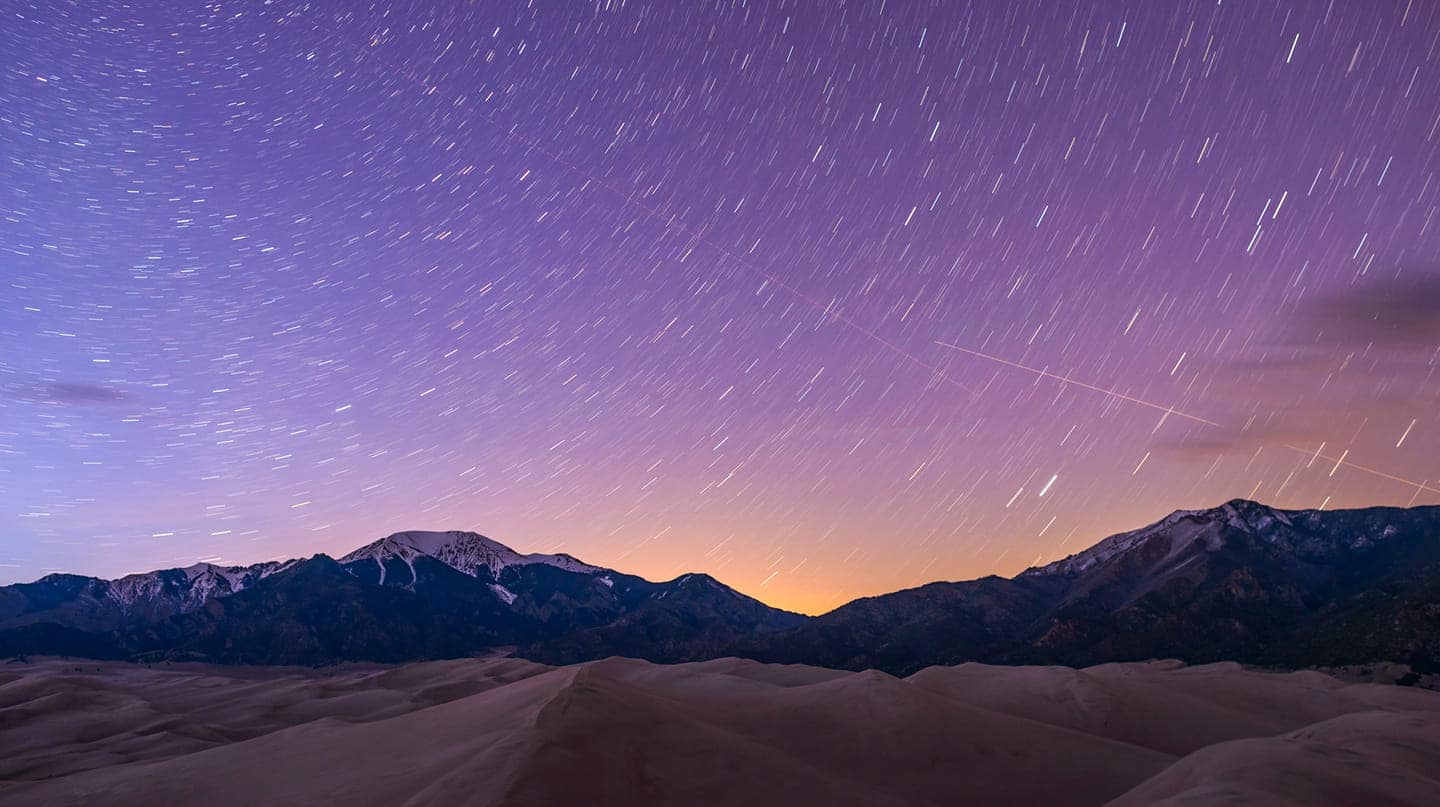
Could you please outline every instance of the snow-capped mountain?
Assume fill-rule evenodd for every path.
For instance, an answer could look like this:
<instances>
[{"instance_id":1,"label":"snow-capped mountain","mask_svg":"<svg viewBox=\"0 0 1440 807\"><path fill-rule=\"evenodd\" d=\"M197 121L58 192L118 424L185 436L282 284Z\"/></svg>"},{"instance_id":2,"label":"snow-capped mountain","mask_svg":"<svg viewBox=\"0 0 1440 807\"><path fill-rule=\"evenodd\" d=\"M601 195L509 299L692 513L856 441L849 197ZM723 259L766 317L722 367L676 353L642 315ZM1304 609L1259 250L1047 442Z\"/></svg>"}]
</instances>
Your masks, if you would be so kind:
<instances>
[{"instance_id":1,"label":"snow-capped mountain","mask_svg":"<svg viewBox=\"0 0 1440 807\"><path fill-rule=\"evenodd\" d=\"M427 556L470 576L497 579L506 567L542 564L575 573L590 574L602 572L602 568L584 563L567 554L521 554L499 542L477 533L460 531L437 532L427 531L409 531L396 533L358 549L340 558L342 565L371 560L379 570L381 585L385 582L386 569L389 561L398 560L408 567L411 581L416 579L413 562L417 556Z\"/></svg>"},{"instance_id":2,"label":"snow-capped mountain","mask_svg":"<svg viewBox=\"0 0 1440 807\"><path fill-rule=\"evenodd\" d=\"M1046 565L1026 570L1023 574L1036 575L1065 575L1082 573L1153 540L1163 540L1169 548L1166 557L1200 539L1211 552L1223 546L1224 528L1246 530L1263 530L1276 520L1289 525L1290 517L1281 511L1270 511L1252 524L1246 520L1244 503L1232 501L1212 510L1177 510L1160 521L1140 529L1111 536L1080 552Z\"/></svg>"},{"instance_id":3,"label":"snow-capped mountain","mask_svg":"<svg viewBox=\"0 0 1440 807\"><path fill-rule=\"evenodd\" d=\"M1183 560L1180 555L1198 547L1211 554L1225 549L1229 541L1244 536L1298 556L1356 550L1397 535L1411 511L1385 508L1327 513L1319 510L1283 511L1239 498L1207 510L1177 510L1153 525L1107 538L1091 547L1066 558L1022 572L1027 575L1072 575L1086 572L1119 557L1147 548L1152 567L1164 567L1169 561Z\"/></svg>"}]
</instances>

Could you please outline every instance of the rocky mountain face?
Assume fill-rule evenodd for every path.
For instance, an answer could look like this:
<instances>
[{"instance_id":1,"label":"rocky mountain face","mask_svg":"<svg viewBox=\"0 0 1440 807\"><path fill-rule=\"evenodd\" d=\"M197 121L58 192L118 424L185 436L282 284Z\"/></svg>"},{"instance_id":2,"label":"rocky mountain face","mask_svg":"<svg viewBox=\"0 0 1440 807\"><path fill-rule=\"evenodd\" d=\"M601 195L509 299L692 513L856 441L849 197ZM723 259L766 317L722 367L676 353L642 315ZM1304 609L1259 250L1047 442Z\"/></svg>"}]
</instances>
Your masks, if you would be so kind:
<instances>
[{"instance_id":1,"label":"rocky mountain face","mask_svg":"<svg viewBox=\"0 0 1440 807\"><path fill-rule=\"evenodd\" d=\"M1288 512L1237 499L1215 509L1176 512L1154 525L1112 537L1066 559L1007 578L938 583L852 602L813 619L774 609L700 573L660 583L587 564L567 555L524 555L474 532L407 532L390 536L343 556L224 568L204 564L107 581L64 574L0 589L0 656L29 653L269 664L321 664L347 660L394 661L461 656L496 647L514 647L521 656L555 664L619 655L669 662L728 656L905 674L932 665L965 662L1080 665L1171 656L1192 662L1231 660L1284 667L1335 666L1393 660L1423 671L1440 671L1440 507Z\"/></svg>"}]
</instances>

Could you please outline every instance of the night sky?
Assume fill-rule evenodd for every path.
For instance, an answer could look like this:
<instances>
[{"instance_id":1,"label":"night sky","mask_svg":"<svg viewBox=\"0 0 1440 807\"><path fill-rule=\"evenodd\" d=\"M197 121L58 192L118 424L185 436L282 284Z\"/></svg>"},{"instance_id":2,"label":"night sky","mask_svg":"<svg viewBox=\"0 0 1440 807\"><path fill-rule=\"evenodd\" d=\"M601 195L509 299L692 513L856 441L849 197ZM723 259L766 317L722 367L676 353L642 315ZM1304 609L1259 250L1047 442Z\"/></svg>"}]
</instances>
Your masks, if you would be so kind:
<instances>
[{"instance_id":1,"label":"night sky","mask_svg":"<svg viewBox=\"0 0 1440 807\"><path fill-rule=\"evenodd\" d=\"M399 529L471 529L525 551L560 551L656 579L701 569L776 606L808 611L930 580L1014 573L1167 514L1243 496L1294 509L1440 501L1440 5L1428 2L679 2L142 2L6 2L0 10L0 584L60 570L108 576L199 561L239 563L350 549Z\"/></svg>"}]
</instances>

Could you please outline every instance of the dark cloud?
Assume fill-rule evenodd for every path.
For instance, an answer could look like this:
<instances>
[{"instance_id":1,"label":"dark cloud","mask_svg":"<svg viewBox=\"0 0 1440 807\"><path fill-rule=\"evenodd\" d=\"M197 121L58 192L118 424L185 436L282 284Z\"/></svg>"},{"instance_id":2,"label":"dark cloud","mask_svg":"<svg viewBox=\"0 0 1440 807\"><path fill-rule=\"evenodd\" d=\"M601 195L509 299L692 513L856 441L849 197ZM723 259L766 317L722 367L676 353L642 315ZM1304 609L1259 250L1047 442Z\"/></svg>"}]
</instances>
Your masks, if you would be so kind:
<instances>
[{"instance_id":1,"label":"dark cloud","mask_svg":"<svg viewBox=\"0 0 1440 807\"><path fill-rule=\"evenodd\" d=\"M1176 456L1197 459L1205 459L1220 455L1251 454L1265 446L1315 446L1334 436L1336 423L1344 422L1339 412L1322 404L1311 407L1297 406L1267 412L1263 415L1237 416L1233 425L1188 435L1180 439L1162 442L1159 449Z\"/></svg>"},{"instance_id":2,"label":"dark cloud","mask_svg":"<svg viewBox=\"0 0 1440 807\"><path fill-rule=\"evenodd\" d=\"M95 405L119 402L127 397L123 391L109 386L76 382L55 382L40 386L36 392L43 401L77 405Z\"/></svg>"},{"instance_id":3,"label":"dark cloud","mask_svg":"<svg viewBox=\"0 0 1440 807\"><path fill-rule=\"evenodd\" d=\"M1370 346L1393 348L1433 348L1440 344L1440 274L1431 276L1374 282L1345 291L1316 298L1299 311L1299 326L1311 333L1320 345L1335 345L1362 349Z\"/></svg>"},{"instance_id":4,"label":"dark cloud","mask_svg":"<svg viewBox=\"0 0 1440 807\"><path fill-rule=\"evenodd\" d=\"M1305 300L1293 313L1275 318L1271 341L1255 343L1245 354L1209 362L1211 405L1229 410L1217 416L1226 426L1161 445L1162 451L1199 460L1221 455L1248 455L1268 447L1348 446L1367 429L1393 427L1429 410L1432 394L1415 373L1417 365L1427 365L1440 344L1440 270L1427 267L1409 277L1370 281L1347 288L1328 290Z\"/></svg>"}]
</instances>

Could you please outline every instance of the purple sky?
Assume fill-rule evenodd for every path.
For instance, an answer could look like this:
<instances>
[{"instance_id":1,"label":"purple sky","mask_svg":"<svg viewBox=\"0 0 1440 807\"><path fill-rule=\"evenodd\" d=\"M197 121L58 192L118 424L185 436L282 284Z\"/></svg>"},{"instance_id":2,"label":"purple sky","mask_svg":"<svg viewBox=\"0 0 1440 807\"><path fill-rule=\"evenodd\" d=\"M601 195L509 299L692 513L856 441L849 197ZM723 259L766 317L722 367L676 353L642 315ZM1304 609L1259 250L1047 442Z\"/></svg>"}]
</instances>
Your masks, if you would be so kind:
<instances>
[{"instance_id":1,"label":"purple sky","mask_svg":"<svg viewBox=\"0 0 1440 807\"><path fill-rule=\"evenodd\" d=\"M1294 508L1440 502L1440 8L1431 3L1006 3L810 2L392 3L222 3L7 3L0 29L0 411L0 583L58 570L110 575L207 559L235 563L349 549L400 528L475 529L524 551L558 550L658 579L701 568L773 604L810 611L926 580L1013 573L1179 509L1242 496Z\"/></svg>"}]
</instances>

